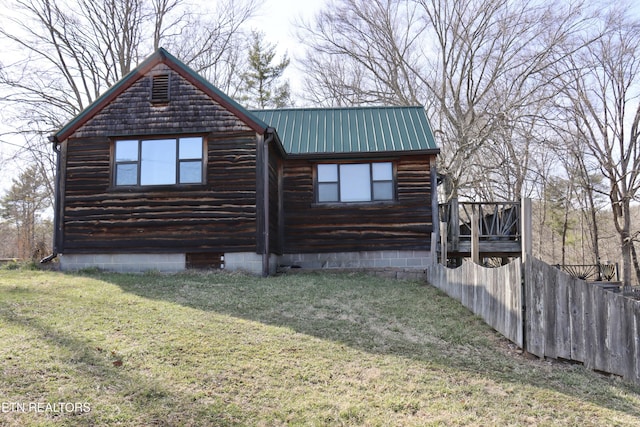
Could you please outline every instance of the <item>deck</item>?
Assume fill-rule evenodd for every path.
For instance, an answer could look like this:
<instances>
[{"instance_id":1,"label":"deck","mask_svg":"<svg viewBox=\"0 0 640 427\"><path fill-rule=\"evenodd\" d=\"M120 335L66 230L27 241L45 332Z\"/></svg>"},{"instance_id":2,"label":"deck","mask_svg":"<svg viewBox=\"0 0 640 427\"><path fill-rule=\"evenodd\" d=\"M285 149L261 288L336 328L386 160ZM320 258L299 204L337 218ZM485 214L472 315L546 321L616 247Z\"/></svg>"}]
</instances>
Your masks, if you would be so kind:
<instances>
[{"instance_id":1,"label":"deck","mask_svg":"<svg viewBox=\"0 0 640 427\"><path fill-rule=\"evenodd\" d=\"M470 258L475 262L488 258L503 258L521 257L526 234L531 232L530 220L531 214L530 201L516 202L460 202L455 198L447 203L439 205L440 227L440 239L438 250L441 259L453 260L456 265L463 258Z\"/></svg>"}]
</instances>

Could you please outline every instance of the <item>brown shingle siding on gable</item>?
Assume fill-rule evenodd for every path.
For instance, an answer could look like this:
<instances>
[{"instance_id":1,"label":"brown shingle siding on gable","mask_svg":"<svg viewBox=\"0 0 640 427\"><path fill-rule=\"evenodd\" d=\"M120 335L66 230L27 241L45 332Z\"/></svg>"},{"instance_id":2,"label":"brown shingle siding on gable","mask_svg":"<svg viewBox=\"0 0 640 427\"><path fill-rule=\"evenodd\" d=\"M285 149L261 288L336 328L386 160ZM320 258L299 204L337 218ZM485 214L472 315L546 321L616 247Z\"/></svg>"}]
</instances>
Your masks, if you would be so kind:
<instances>
[{"instance_id":1,"label":"brown shingle siding on gable","mask_svg":"<svg viewBox=\"0 0 640 427\"><path fill-rule=\"evenodd\" d=\"M203 132L224 133L253 132L250 127L172 70L164 64L159 64L146 75L141 78L75 132L73 137L77 138L103 136L199 133ZM152 75L159 73L170 74L171 98L168 103L152 104L151 96Z\"/></svg>"}]
</instances>

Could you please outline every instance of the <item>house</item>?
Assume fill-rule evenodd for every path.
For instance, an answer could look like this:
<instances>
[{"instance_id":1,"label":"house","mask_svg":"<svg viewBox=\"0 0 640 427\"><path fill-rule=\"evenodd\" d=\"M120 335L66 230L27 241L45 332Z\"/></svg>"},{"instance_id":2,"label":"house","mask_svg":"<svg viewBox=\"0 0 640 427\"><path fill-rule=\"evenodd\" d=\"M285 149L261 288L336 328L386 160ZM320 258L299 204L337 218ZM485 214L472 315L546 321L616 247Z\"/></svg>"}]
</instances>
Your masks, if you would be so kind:
<instances>
[{"instance_id":1,"label":"house","mask_svg":"<svg viewBox=\"0 0 640 427\"><path fill-rule=\"evenodd\" d=\"M266 275L274 272L279 265L319 268L344 267L374 268L383 267L423 268L431 262L432 218L437 209L435 160L438 151L423 107L385 107L248 111L167 52L161 48L50 138L58 157L56 192L54 249L64 270L94 267L119 271L177 271L190 267L240 269Z\"/></svg>"}]
</instances>

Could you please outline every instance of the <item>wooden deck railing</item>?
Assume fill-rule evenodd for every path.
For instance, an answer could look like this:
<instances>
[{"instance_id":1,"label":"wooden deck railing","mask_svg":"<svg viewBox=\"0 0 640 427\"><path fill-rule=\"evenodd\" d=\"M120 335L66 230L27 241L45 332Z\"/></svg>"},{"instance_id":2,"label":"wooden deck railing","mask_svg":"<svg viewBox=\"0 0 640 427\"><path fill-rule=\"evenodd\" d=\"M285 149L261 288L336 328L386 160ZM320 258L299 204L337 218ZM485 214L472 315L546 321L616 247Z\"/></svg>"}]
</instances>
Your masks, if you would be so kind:
<instances>
[{"instance_id":1,"label":"wooden deck railing","mask_svg":"<svg viewBox=\"0 0 640 427\"><path fill-rule=\"evenodd\" d=\"M441 226L441 232L440 251L444 260L448 254L454 257L471 257L476 263L481 256L520 256L522 250L521 245L524 233L530 232L530 221L522 221L530 216L530 202L526 199L521 202L460 202L455 198L447 203L439 205L439 214Z\"/></svg>"},{"instance_id":2,"label":"wooden deck railing","mask_svg":"<svg viewBox=\"0 0 640 427\"><path fill-rule=\"evenodd\" d=\"M617 264L603 263L597 264L572 264L556 265L556 267L573 277L584 280L593 281L613 281L611 280L619 281L619 270Z\"/></svg>"}]
</instances>

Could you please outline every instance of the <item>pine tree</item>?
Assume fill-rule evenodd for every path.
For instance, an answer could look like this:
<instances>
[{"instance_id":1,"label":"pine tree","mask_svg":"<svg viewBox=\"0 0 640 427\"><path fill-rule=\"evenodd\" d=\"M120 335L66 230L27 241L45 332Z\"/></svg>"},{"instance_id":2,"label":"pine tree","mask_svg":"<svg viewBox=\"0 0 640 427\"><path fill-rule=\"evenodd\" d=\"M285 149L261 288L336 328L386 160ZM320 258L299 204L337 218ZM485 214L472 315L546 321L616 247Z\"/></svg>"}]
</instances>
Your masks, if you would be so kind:
<instances>
[{"instance_id":1,"label":"pine tree","mask_svg":"<svg viewBox=\"0 0 640 427\"><path fill-rule=\"evenodd\" d=\"M281 108L290 104L290 89L287 81L281 82L282 76L290 61L286 53L278 64L273 64L276 54L276 45L264 42L264 33L252 31L252 43L249 50L248 65L248 71L243 74L244 92L241 100L252 108Z\"/></svg>"},{"instance_id":2,"label":"pine tree","mask_svg":"<svg viewBox=\"0 0 640 427\"><path fill-rule=\"evenodd\" d=\"M37 248L43 244L37 237L38 226L41 222L40 215L50 204L44 175L35 166L31 166L21 173L17 179L13 179L12 186L0 201L0 215L11 222L15 226L17 237L17 255L23 259L30 259L36 257Z\"/></svg>"}]
</instances>

